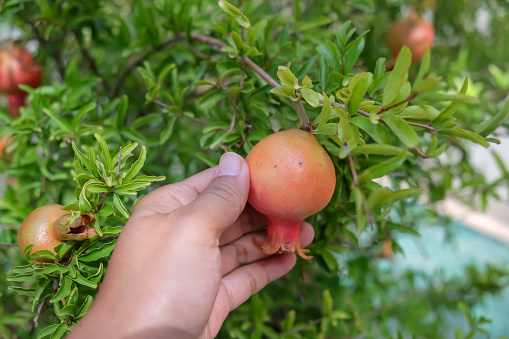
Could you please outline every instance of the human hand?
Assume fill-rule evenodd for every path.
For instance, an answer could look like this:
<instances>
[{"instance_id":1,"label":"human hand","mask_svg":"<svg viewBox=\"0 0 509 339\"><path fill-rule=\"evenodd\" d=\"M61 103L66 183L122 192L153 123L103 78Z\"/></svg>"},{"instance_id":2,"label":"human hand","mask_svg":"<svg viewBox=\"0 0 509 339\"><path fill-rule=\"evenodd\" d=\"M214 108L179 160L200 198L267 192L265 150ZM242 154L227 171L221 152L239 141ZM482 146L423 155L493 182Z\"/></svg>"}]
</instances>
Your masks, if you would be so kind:
<instances>
[{"instance_id":1,"label":"human hand","mask_svg":"<svg viewBox=\"0 0 509 339\"><path fill-rule=\"evenodd\" d=\"M218 166L199 173L181 182L165 186L152 192L138 202L129 221L120 235L101 288L90 310L70 334L69 338L105 337L110 338L214 338L229 313L270 282L279 278L291 270L296 263L295 253L272 256L267 256L253 244L252 237L262 241L266 235L264 231L251 233L266 225L266 218L246 204L249 191L249 169L244 159L233 153L223 155ZM312 225L302 222L300 233L300 241L303 246L310 244L314 235Z\"/></svg>"}]
</instances>

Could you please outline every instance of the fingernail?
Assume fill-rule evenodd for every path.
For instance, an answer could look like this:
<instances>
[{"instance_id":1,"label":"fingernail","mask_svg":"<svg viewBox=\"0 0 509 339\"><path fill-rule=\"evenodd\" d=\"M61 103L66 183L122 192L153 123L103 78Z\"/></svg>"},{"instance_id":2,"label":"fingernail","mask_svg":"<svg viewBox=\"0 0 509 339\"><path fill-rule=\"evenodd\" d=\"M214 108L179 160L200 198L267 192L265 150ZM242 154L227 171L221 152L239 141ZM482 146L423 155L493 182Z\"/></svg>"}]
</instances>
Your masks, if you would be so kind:
<instances>
[{"instance_id":1,"label":"fingernail","mask_svg":"<svg viewBox=\"0 0 509 339\"><path fill-rule=\"evenodd\" d=\"M233 152L227 152L221 156L218 168L215 176L234 176L238 175L241 169L244 160L241 156Z\"/></svg>"}]
</instances>

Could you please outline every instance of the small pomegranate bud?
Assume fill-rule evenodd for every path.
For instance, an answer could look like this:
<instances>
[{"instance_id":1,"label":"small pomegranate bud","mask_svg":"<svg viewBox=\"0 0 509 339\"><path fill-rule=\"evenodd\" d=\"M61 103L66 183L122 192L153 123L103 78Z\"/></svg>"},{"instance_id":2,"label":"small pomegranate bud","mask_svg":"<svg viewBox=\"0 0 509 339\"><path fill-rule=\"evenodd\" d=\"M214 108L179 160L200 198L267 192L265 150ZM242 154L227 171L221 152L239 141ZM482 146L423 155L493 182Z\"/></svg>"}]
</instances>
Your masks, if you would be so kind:
<instances>
[{"instance_id":1,"label":"small pomegranate bud","mask_svg":"<svg viewBox=\"0 0 509 339\"><path fill-rule=\"evenodd\" d=\"M301 222L307 217L320 211L328 204L334 192L336 180L334 166L329 156L313 134L299 129L292 129L275 133L261 140L251 151L246 158L250 171L251 186L248 201L258 211L266 215L268 219L267 237L263 243L253 240L256 245L260 246L265 254L281 253L287 251L297 252L304 260L313 258L306 255L310 250L300 248L299 237L299 230Z\"/></svg>"},{"instance_id":2,"label":"small pomegranate bud","mask_svg":"<svg viewBox=\"0 0 509 339\"><path fill-rule=\"evenodd\" d=\"M95 216L89 213L85 213L77 218L69 225L66 224L73 217L69 210L62 210L63 205L54 204L38 207L27 216L18 230L17 239L19 249L23 252L27 246L33 244L34 246L31 251L31 253L41 250L48 250L54 253L54 248L67 240L84 240L89 238L97 233L91 231L88 225L94 220ZM34 259L40 261L44 261L41 259Z\"/></svg>"}]
</instances>

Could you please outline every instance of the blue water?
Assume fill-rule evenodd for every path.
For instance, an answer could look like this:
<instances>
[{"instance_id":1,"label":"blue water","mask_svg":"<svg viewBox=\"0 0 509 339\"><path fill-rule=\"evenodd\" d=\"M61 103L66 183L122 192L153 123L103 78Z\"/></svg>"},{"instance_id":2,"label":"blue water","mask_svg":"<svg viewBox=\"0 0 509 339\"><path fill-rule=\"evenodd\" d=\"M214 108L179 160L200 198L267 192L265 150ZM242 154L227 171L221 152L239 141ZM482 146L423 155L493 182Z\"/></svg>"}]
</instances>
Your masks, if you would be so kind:
<instances>
[{"instance_id":1,"label":"blue water","mask_svg":"<svg viewBox=\"0 0 509 339\"><path fill-rule=\"evenodd\" d=\"M446 238L446 230L442 227L420 227L421 239L409 235L401 234L397 236L397 242L404 249L405 255L397 254L392 263L382 261L380 265L389 265L397 271L407 269L417 269L432 275L441 270L446 277L460 277L464 275L465 267L469 264L473 264L481 269L487 264L509 264L509 245L475 231L457 222L449 226L449 231L454 235L452 240ZM492 320L492 324L485 324L481 327L490 332L493 339L500 335L509 336L509 288L507 288L499 295L486 297L484 303L473 310L472 315L485 317ZM468 334L468 325L463 315L451 316L451 328L460 327ZM486 336L478 336L482 338Z\"/></svg>"}]
</instances>

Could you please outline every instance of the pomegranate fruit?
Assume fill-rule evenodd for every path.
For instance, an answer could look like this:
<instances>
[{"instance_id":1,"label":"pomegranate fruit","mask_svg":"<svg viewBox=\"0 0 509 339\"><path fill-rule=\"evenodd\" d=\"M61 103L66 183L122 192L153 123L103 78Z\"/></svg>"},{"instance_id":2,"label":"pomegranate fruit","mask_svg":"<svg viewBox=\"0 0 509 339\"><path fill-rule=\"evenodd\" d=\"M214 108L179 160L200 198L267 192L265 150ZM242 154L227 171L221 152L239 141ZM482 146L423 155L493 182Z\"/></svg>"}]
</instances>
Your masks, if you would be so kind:
<instances>
[{"instance_id":1,"label":"pomegranate fruit","mask_svg":"<svg viewBox=\"0 0 509 339\"><path fill-rule=\"evenodd\" d=\"M387 34L387 44L395 60L396 59L402 47L407 46L410 50L412 54L412 63L417 63L421 61L425 53L427 44L431 50L434 42L434 29L432 23L415 14L408 17L408 18L397 21L392 25Z\"/></svg>"},{"instance_id":2,"label":"pomegranate fruit","mask_svg":"<svg viewBox=\"0 0 509 339\"><path fill-rule=\"evenodd\" d=\"M31 54L24 48L15 44L11 44L0 51L0 92L19 95L26 96L26 92L25 92L19 88L19 84L24 84L34 88L41 86L42 76L41 68L38 63L34 62Z\"/></svg>"},{"instance_id":3,"label":"pomegranate fruit","mask_svg":"<svg viewBox=\"0 0 509 339\"><path fill-rule=\"evenodd\" d=\"M0 140L0 158L3 156L4 150L12 141L12 139L9 139L9 135L8 134L4 134L2 138Z\"/></svg>"},{"instance_id":4,"label":"pomegranate fruit","mask_svg":"<svg viewBox=\"0 0 509 339\"><path fill-rule=\"evenodd\" d=\"M331 199L334 192L336 181L335 170L331 159L313 134L299 129L292 129L275 133L265 138L255 145L246 158L250 171L250 179L251 185L248 201L257 210L267 216L268 221L267 237L263 243L253 239L256 245L260 247L265 254L281 253L287 251L297 252L304 260L313 258L306 255L310 250L300 248L299 237L299 230L301 222L307 217L318 212L324 208Z\"/></svg>"},{"instance_id":5,"label":"pomegranate fruit","mask_svg":"<svg viewBox=\"0 0 509 339\"><path fill-rule=\"evenodd\" d=\"M25 106L25 102L26 96L22 95L14 94L9 94L8 97L8 114L13 118L19 117L20 115L19 111L21 107Z\"/></svg>"},{"instance_id":6,"label":"pomegranate fruit","mask_svg":"<svg viewBox=\"0 0 509 339\"><path fill-rule=\"evenodd\" d=\"M75 219L71 225L66 224L72 216L71 212L66 210L62 210L62 205L52 204L40 207L31 212L25 219L18 231L17 238L18 246L22 253L28 245L33 244L34 246L31 251L31 253L41 250L48 250L54 253L54 248L60 244L68 240L85 240L97 234L93 228L89 226L95 217L93 214L85 213ZM38 259L34 260L43 261Z\"/></svg>"}]
</instances>

